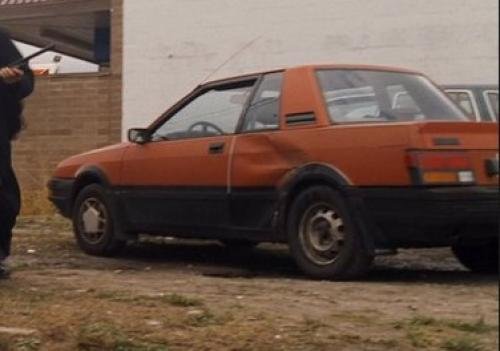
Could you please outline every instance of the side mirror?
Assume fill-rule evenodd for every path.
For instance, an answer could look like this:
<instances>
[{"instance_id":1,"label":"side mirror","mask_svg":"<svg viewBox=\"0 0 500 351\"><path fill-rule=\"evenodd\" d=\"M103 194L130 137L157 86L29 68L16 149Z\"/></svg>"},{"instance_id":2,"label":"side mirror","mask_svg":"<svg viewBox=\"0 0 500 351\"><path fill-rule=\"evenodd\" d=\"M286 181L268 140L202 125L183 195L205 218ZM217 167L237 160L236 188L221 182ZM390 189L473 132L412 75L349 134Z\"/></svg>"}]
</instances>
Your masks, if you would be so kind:
<instances>
[{"instance_id":1,"label":"side mirror","mask_svg":"<svg viewBox=\"0 0 500 351\"><path fill-rule=\"evenodd\" d=\"M150 135L148 129L135 128L133 129L129 129L128 132L128 139L130 142L142 145L150 141Z\"/></svg>"}]
</instances>

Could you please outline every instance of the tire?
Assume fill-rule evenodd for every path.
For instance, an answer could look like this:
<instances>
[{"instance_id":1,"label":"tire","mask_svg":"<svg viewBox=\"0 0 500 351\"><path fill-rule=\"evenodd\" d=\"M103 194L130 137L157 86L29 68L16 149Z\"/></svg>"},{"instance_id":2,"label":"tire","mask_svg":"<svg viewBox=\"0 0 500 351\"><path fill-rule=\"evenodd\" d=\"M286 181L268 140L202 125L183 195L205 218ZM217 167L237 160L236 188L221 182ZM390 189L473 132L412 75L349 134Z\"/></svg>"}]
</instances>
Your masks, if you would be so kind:
<instances>
[{"instance_id":1,"label":"tire","mask_svg":"<svg viewBox=\"0 0 500 351\"><path fill-rule=\"evenodd\" d=\"M225 246L225 247L237 250L250 250L254 248L259 244L258 242L242 239L223 239L218 241Z\"/></svg>"},{"instance_id":2,"label":"tire","mask_svg":"<svg viewBox=\"0 0 500 351\"><path fill-rule=\"evenodd\" d=\"M288 241L291 253L300 269L309 276L316 279L347 280L360 277L368 271L373 260L373 255L366 250L361 234L356 226L343 198L338 192L327 186L314 186L305 190L298 195L291 205L288 215L287 225Z\"/></svg>"},{"instance_id":3,"label":"tire","mask_svg":"<svg viewBox=\"0 0 500 351\"><path fill-rule=\"evenodd\" d=\"M114 217L106 189L100 185L96 184L92 184L82 189L76 199L73 212L73 226L75 237L80 248L87 254L98 256L111 256L115 255L121 251L127 242L116 238L114 230L116 217Z\"/></svg>"},{"instance_id":4,"label":"tire","mask_svg":"<svg viewBox=\"0 0 500 351\"><path fill-rule=\"evenodd\" d=\"M477 244L470 244L468 245L460 243L453 246L452 250L456 258L467 268L471 271L477 273L498 274L499 270L499 246L498 237L489 242Z\"/></svg>"}]
</instances>

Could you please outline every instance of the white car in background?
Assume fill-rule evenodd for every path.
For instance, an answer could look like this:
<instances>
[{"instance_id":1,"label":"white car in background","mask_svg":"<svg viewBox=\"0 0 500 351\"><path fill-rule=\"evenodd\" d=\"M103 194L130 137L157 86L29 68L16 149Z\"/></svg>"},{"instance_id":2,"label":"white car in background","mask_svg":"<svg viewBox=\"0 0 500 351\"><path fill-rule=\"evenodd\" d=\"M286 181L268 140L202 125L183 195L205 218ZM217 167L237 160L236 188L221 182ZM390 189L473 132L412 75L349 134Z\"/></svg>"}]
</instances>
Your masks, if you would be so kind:
<instances>
[{"instance_id":1,"label":"white car in background","mask_svg":"<svg viewBox=\"0 0 500 351\"><path fill-rule=\"evenodd\" d=\"M463 110L464 110L471 119L477 121L494 122L498 122L499 110L498 86L492 85L447 85L442 87L450 98Z\"/></svg>"}]
</instances>

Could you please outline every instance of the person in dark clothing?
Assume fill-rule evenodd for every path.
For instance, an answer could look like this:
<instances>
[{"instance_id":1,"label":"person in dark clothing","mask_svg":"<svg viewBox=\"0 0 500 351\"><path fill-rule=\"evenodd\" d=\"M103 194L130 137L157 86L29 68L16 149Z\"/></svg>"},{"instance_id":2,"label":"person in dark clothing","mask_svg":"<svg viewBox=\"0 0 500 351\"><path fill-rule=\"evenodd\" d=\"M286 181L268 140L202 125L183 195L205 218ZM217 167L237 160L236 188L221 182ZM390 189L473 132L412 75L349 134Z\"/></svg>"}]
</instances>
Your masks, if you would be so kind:
<instances>
[{"instance_id":1,"label":"person in dark clothing","mask_svg":"<svg viewBox=\"0 0 500 351\"><path fill-rule=\"evenodd\" d=\"M21 206L19 185L12 167L11 148L11 142L22 129L22 100L33 92L34 84L33 74L27 65L20 67L7 67L13 62L19 59L21 55L5 31L0 28L0 279L7 278L9 273L5 264L5 260L10 254L12 231Z\"/></svg>"}]
</instances>

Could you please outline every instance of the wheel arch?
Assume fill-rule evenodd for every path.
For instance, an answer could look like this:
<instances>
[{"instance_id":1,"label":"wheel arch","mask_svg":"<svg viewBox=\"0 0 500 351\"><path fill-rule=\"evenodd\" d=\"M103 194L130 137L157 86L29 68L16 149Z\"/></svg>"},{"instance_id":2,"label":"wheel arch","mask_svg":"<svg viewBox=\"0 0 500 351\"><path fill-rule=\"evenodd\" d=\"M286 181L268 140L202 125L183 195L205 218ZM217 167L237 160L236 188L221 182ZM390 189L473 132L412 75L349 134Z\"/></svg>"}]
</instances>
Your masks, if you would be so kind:
<instances>
[{"instance_id":1,"label":"wheel arch","mask_svg":"<svg viewBox=\"0 0 500 351\"><path fill-rule=\"evenodd\" d=\"M112 184L104 171L97 166L88 166L81 169L76 173L75 183L72 190L71 207L72 211L74 210L75 202L81 190L90 185L95 184L99 185L110 191L107 191L108 198L110 202L111 210L118 219L121 219L114 222L115 235L122 240L135 240L137 237L128 231L128 225L122 220L124 211L117 198L113 195Z\"/></svg>"},{"instance_id":2,"label":"wheel arch","mask_svg":"<svg viewBox=\"0 0 500 351\"><path fill-rule=\"evenodd\" d=\"M283 232L286 224L289 208L295 199L301 192L310 187L320 185L326 185L345 194L348 187L352 185L350 179L339 170L327 164L317 163L305 165L290 172L284 177L278 188L279 196L279 205L280 221L279 226Z\"/></svg>"},{"instance_id":3,"label":"wheel arch","mask_svg":"<svg viewBox=\"0 0 500 351\"><path fill-rule=\"evenodd\" d=\"M82 189L89 185L93 184L97 184L101 185L105 187L109 187L110 183L105 173L99 167L95 166L90 166L82 168L78 171L75 178L75 182L72 191L71 197L71 201L72 207L78 195Z\"/></svg>"},{"instance_id":4,"label":"wheel arch","mask_svg":"<svg viewBox=\"0 0 500 351\"><path fill-rule=\"evenodd\" d=\"M306 189L313 186L324 185L328 186L337 191L345 198L347 205L350 209L364 240L365 247L371 252L375 251L373 235L379 235L376 229L366 215L360 200L356 195L356 187L348 177L343 172L328 164L314 163L296 169L287 174L278 189L279 193L277 222L275 227L278 235L282 240L286 240L287 236L286 231L290 206L300 193Z\"/></svg>"}]
</instances>

